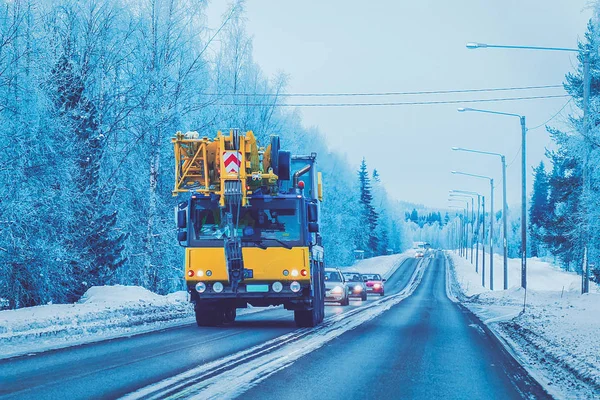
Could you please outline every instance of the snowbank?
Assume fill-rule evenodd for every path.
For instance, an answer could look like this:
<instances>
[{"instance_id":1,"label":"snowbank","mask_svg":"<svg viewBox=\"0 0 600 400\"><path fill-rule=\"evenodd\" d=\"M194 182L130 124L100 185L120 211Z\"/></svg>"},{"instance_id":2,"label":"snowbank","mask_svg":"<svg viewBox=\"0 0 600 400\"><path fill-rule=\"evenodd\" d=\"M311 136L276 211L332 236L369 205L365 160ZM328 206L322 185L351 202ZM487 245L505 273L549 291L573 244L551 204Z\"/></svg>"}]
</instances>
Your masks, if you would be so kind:
<instances>
[{"instance_id":1,"label":"snowbank","mask_svg":"<svg viewBox=\"0 0 600 400\"><path fill-rule=\"evenodd\" d=\"M367 273L380 274L382 277L387 278L395 272L395 271L406 258L414 257L415 251L413 250L409 250L403 253L385 256L380 256L358 261L350 267L340 267L340 269L349 268L355 269L362 273Z\"/></svg>"},{"instance_id":2,"label":"snowbank","mask_svg":"<svg viewBox=\"0 0 600 400\"><path fill-rule=\"evenodd\" d=\"M182 291L163 296L151 292L141 287L116 285L112 286L92 287L82 297L78 303L72 304L47 305L14 310L0 311L0 359L30 352L37 352L150 331L194 322L193 308L187 301L187 293Z\"/></svg>"},{"instance_id":3,"label":"snowbank","mask_svg":"<svg viewBox=\"0 0 600 400\"><path fill-rule=\"evenodd\" d=\"M509 259L509 289L492 291L481 286L481 275L476 273L473 265L453 253L448 253L453 267L454 284L452 289L466 306L483 320L549 393L559 398L600 398L600 311L600 288L591 282L591 294L580 295L581 277L565 271L539 259L528 259L528 287L527 294L520 286L520 260ZM495 257L495 268L502 270L502 257ZM495 290L502 287L501 274L495 283Z\"/></svg>"},{"instance_id":4,"label":"snowbank","mask_svg":"<svg viewBox=\"0 0 600 400\"><path fill-rule=\"evenodd\" d=\"M527 279L528 289L539 291L581 291L581 276L573 272L566 272L559 267L538 258L527 258ZM463 257L465 268L457 270L457 279L462 279L466 282L473 282L478 284L467 288L467 295L477 294L485 290L481 285L481 275L477 273L478 279L475 278L475 259L473 265ZM521 286L521 260L508 258L508 288L517 288ZM499 254L494 254L494 289L498 290L503 288L503 257ZM489 255L486 251L485 260L486 275L485 280L485 286L489 287L490 282L489 269L490 265ZM479 269L481 270L483 259L481 250L479 253ZM600 293L597 285L593 285L592 290ZM460 259L454 252L455 258Z\"/></svg>"}]
</instances>

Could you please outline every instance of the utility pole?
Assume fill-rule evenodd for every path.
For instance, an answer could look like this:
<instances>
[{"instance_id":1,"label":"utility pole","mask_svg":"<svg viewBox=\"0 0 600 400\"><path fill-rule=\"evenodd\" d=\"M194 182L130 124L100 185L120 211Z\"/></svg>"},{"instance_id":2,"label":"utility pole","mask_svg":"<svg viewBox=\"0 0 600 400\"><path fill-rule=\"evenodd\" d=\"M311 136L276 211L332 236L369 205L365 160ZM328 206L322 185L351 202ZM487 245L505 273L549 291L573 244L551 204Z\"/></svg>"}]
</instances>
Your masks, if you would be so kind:
<instances>
[{"instance_id":1,"label":"utility pole","mask_svg":"<svg viewBox=\"0 0 600 400\"><path fill-rule=\"evenodd\" d=\"M478 258L479 253L479 249L480 235L480 217L481 199L479 195L478 196L478 201L477 216L476 227L477 225L476 232L476 241L475 239L476 247L476 258L475 256L476 264L476 272L478 272L479 256Z\"/></svg>"},{"instance_id":2,"label":"utility pole","mask_svg":"<svg viewBox=\"0 0 600 400\"><path fill-rule=\"evenodd\" d=\"M527 132L526 124L526 120L525 116L520 116L520 120L522 133L522 186L522 196L521 203L522 201L521 214L521 284L522 288L527 289L527 255L526 251L527 231L527 218L526 213L527 209L526 188L526 130Z\"/></svg>"},{"instance_id":3,"label":"utility pole","mask_svg":"<svg viewBox=\"0 0 600 400\"><path fill-rule=\"evenodd\" d=\"M589 235L590 224L589 221L589 213L587 209L587 205L589 201L590 191L589 154L590 150L586 147L583 169L583 182L584 186L583 195L583 200L585 207L583 208L585 221L584 226L584 233L583 237L584 243L584 254L582 270L583 286L582 293L589 293L589 257L588 253ZM590 52L586 51L584 54L584 70L583 117L584 144L588 141L589 129L589 107L590 85L589 69L590 65Z\"/></svg>"},{"instance_id":4,"label":"utility pole","mask_svg":"<svg viewBox=\"0 0 600 400\"><path fill-rule=\"evenodd\" d=\"M503 289L506 290L508 289L508 264L507 260L508 258L507 235L507 215L506 180L506 163L505 156L501 155L502 170L503 178L503 268L504 280Z\"/></svg>"},{"instance_id":5,"label":"utility pole","mask_svg":"<svg viewBox=\"0 0 600 400\"><path fill-rule=\"evenodd\" d=\"M491 196L490 205L490 290L493 290L494 286L493 284L494 280L493 257L493 248L494 218L495 220L494 211L494 180L490 179Z\"/></svg>"},{"instance_id":6,"label":"utility pole","mask_svg":"<svg viewBox=\"0 0 600 400\"><path fill-rule=\"evenodd\" d=\"M482 250L483 254L482 261L482 286L485 287L485 196L482 196L482 208L483 212L482 225L483 235L484 237L482 241Z\"/></svg>"}]
</instances>

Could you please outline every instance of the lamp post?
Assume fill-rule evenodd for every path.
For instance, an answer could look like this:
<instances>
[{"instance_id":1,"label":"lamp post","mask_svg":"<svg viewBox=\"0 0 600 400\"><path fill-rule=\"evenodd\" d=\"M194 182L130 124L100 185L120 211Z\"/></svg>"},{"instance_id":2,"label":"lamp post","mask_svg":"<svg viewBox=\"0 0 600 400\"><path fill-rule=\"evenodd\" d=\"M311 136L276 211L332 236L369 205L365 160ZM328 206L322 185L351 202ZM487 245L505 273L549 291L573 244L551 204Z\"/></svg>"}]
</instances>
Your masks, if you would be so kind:
<instances>
[{"instance_id":1,"label":"lamp post","mask_svg":"<svg viewBox=\"0 0 600 400\"><path fill-rule=\"evenodd\" d=\"M526 179L525 156L526 158L525 145L525 117L514 114L505 114L508 115L518 116L521 120L522 132L522 222L522 241L521 256L522 260L521 285L525 290L527 286L526 263L526 189L525 185ZM589 111L590 77L589 71L590 61L590 49L584 50L583 87L583 138L587 140L589 120ZM578 53L579 49L572 48L554 47L528 46L506 45L498 45L474 42L470 42L465 45L469 49L492 48L526 50L551 51L570 52ZM587 216L587 220L583 228L584 253L583 278L582 292L586 294L589 290L589 263L587 259L587 253L589 229L589 216ZM585 158L583 164L583 198L585 199L589 192L588 167L588 151L586 151ZM491 112L498 114L503 113Z\"/></svg>"},{"instance_id":2,"label":"lamp post","mask_svg":"<svg viewBox=\"0 0 600 400\"><path fill-rule=\"evenodd\" d=\"M463 257L462 256L463 254L464 226L464 216L462 213L459 217L461 226L460 227L460 234L456 234L457 238L459 238L458 243L459 249L459 256ZM452 208L459 209L463 212L466 212L466 209L461 206L455 205L451 205L448 207Z\"/></svg>"},{"instance_id":3,"label":"lamp post","mask_svg":"<svg viewBox=\"0 0 600 400\"><path fill-rule=\"evenodd\" d=\"M508 262L507 231L507 204L506 181L506 159L504 155L499 153L469 149L458 147L452 147L452 150L457 151L469 152L473 153L496 156L500 157L502 168L503 190L503 209L502 213L503 219L503 286L504 291L508 289Z\"/></svg>"},{"instance_id":4,"label":"lamp post","mask_svg":"<svg viewBox=\"0 0 600 400\"><path fill-rule=\"evenodd\" d=\"M464 239L465 246L464 253L465 259L469 260L468 259L468 247L467 247L469 240L468 241L469 235L468 229L469 221L469 205L468 201L465 201L466 206L465 215L465 220L466 218L465 225L465 241ZM463 200L453 199L449 199L449 201L458 201L463 202ZM472 247L471 249L471 264L472 262ZM473 204L473 200L471 198L472 202Z\"/></svg>"},{"instance_id":5,"label":"lamp post","mask_svg":"<svg viewBox=\"0 0 600 400\"><path fill-rule=\"evenodd\" d=\"M482 197L485 197L480 194L476 192L469 191L455 190L451 190L449 194L450 197L470 197L477 196L478 201L476 227L475 233L474 244L476 244L475 267L476 272L479 273L479 244L484 242L483 241L480 236L481 212ZM484 258L485 256L485 250L484 252Z\"/></svg>"},{"instance_id":6,"label":"lamp post","mask_svg":"<svg viewBox=\"0 0 600 400\"><path fill-rule=\"evenodd\" d=\"M467 198L471 200L471 217L472 215L471 222L471 240L469 244L471 248L471 264L473 264L473 245L476 243L477 239L477 231L473 228L474 220L474 207L473 198L469 196L457 196L455 197L460 197ZM463 201L453 198L449 198L448 201ZM476 265L477 263L477 258L476 260ZM452 195L449 196L452 197ZM476 269L477 271L477 266Z\"/></svg>"},{"instance_id":7,"label":"lamp post","mask_svg":"<svg viewBox=\"0 0 600 400\"><path fill-rule=\"evenodd\" d=\"M484 179L488 179L490 183L491 196L490 203L490 233L489 237L490 243L490 290L493 290L494 286L494 280L493 257L493 238L494 212L494 204L493 206L494 198L494 184L493 186L494 179L490 177L486 176L456 171L452 171L453 174L468 176L478 178ZM483 280L485 278L482 276Z\"/></svg>"}]
</instances>

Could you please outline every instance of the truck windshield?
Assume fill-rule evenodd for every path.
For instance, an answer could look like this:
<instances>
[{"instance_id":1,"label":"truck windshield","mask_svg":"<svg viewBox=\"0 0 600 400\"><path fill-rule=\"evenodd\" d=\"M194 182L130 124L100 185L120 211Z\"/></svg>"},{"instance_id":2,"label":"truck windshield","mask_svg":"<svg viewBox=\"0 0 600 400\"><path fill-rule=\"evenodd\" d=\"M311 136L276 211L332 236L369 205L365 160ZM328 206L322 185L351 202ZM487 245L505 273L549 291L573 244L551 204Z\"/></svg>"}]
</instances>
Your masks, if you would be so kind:
<instances>
[{"instance_id":1,"label":"truck windshield","mask_svg":"<svg viewBox=\"0 0 600 400\"><path fill-rule=\"evenodd\" d=\"M260 242L271 239L276 241L289 242L301 241L301 230L300 215L296 207L298 202L278 201L264 202L255 201L251 207L239 209L239 219L234 209L234 226L237 230L237 235L244 240ZM193 209L191 216L193 227L193 240L199 240L222 239L229 234L228 228L221 219L219 207L203 208L198 203Z\"/></svg>"}]
</instances>

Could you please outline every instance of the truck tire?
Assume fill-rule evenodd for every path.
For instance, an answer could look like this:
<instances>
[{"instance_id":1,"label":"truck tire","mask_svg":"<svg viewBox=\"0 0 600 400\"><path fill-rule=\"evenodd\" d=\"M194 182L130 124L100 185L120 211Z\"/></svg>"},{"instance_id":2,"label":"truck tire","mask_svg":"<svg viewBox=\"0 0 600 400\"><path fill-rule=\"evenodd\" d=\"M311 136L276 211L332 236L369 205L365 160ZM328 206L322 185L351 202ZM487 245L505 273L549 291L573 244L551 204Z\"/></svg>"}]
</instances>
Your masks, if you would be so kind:
<instances>
[{"instance_id":1,"label":"truck tire","mask_svg":"<svg viewBox=\"0 0 600 400\"><path fill-rule=\"evenodd\" d=\"M197 325L200 327L205 327L218 326L223 322L224 314L221 310L214 308L203 307L203 306L196 304L194 308Z\"/></svg>"},{"instance_id":2,"label":"truck tire","mask_svg":"<svg viewBox=\"0 0 600 400\"><path fill-rule=\"evenodd\" d=\"M227 323L232 323L236 320L237 311L235 306L230 306L224 309L224 322Z\"/></svg>"},{"instance_id":3,"label":"truck tire","mask_svg":"<svg viewBox=\"0 0 600 400\"><path fill-rule=\"evenodd\" d=\"M294 310L294 319L297 327L315 327L318 323L318 308L314 307L309 310Z\"/></svg>"}]
</instances>

